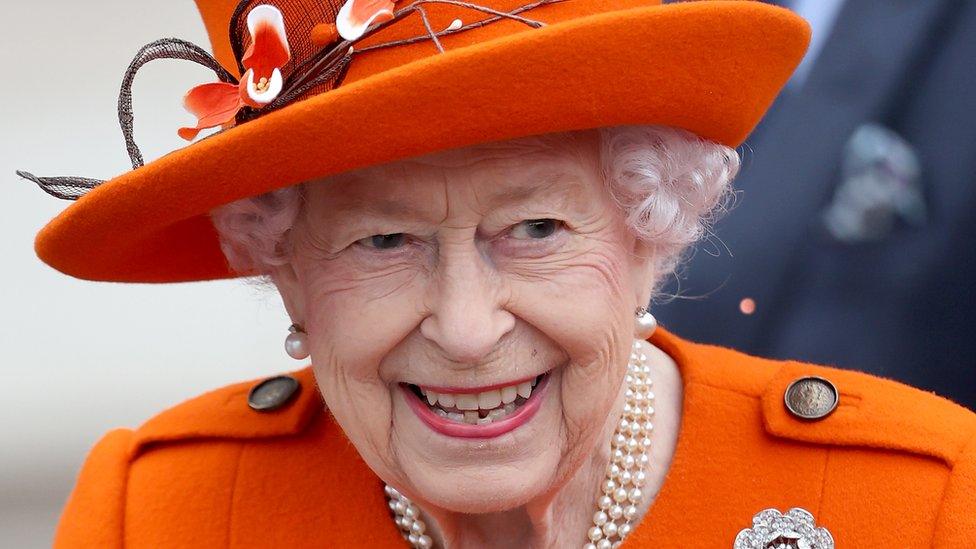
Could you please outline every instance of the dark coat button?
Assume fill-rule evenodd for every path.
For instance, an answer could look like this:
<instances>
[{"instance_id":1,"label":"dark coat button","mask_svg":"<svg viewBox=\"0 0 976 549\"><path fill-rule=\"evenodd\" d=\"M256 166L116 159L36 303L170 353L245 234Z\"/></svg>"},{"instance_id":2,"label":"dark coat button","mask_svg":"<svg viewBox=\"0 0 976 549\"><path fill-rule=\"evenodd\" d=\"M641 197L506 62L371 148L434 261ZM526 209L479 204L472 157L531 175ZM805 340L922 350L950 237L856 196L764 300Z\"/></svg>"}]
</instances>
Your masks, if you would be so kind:
<instances>
[{"instance_id":1,"label":"dark coat button","mask_svg":"<svg viewBox=\"0 0 976 549\"><path fill-rule=\"evenodd\" d=\"M827 379L815 376L806 376L793 381L786 389L784 398L786 407L791 414L801 419L810 420L820 420L831 414L837 407L839 399L839 394L835 385Z\"/></svg>"},{"instance_id":2,"label":"dark coat button","mask_svg":"<svg viewBox=\"0 0 976 549\"><path fill-rule=\"evenodd\" d=\"M288 403L300 389L300 383L293 377L284 375L270 378L259 383L252 388L248 396L248 406L254 410L264 412L275 410Z\"/></svg>"}]
</instances>

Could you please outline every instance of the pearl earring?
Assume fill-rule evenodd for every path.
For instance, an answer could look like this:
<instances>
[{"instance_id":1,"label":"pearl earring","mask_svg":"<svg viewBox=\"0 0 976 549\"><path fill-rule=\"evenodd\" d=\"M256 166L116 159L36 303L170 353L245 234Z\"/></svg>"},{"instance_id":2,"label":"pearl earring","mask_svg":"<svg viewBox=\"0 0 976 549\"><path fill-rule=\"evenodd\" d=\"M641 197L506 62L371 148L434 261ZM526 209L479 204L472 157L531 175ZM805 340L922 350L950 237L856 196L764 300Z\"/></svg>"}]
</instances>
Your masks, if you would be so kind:
<instances>
[{"instance_id":1,"label":"pearl earring","mask_svg":"<svg viewBox=\"0 0 976 549\"><path fill-rule=\"evenodd\" d=\"M290 357L296 360L303 360L309 357L307 335L303 328L297 324L292 324L289 328L289 334L285 340L285 351Z\"/></svg>"},{"instance_id":2,"label":"pearl earring","mask_svg":"<svg viewBox=\"0 0 976 549\"><path fill-rule=\"evenodd\" d=\"M645 340L651 336L655 331L657 327L657 321L653 315L644 307L638 307L635 313L635 336L639 339Z\"/></svg>"}]
</instances>

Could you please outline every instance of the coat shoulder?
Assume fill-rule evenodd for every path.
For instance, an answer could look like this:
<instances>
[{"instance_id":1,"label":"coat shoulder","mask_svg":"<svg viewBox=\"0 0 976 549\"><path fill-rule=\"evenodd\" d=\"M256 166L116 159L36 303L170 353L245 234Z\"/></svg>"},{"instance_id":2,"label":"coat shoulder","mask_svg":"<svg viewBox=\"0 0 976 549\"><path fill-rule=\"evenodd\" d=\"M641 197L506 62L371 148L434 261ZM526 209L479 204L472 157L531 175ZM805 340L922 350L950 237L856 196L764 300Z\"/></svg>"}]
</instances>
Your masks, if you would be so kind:
<instances>
[{"instance_id":1,"label":"coat shoulder","mask_svg":"<svg viewBox=\"0 0 976 549\"><path fill-rule=\"evenodd\" d=\"M675 358L682 366L686 383L699 383L756 398L760 403L763 429L772 436L810 443L846 446L861 446L919 454L942 460L952 468L965 454L966 448L976 436L976 413L937 395L891 380L856 371L794 361L769 360L721 347L692 343L667 334L656 344ZM826 380L835 391L835 405L824 416L811 419L797 416L786 403L787 390L797 381L811 378Z\"/></svg>"},{"instance_id":2,"label":"coat shoulder","mask_svg":"<svg viewBox=\"0 0 976 549\"><path fill-rule=\"evenodd\" d=\"M316 387L311 367L292 373L228 385L183 402L151 418L134 432L133 453L138 454L139 450L155 443L199 439L247 439L293 435L301 433L324 406Z\"/></svg>"},{"instance_id":3,"label":"coat shoulder","mask_svg":"<svg viewBox=\"0 0 976 549\"><path fill-rule=\"evenodd\" d=\"M90 451L59 521L55 541L55 547L119 547L148 538L164 544L224 533L226 529L190 528L195 516L217 521L214 509L227 508L238 478L245 446L270 449L275 456L284 448L308 446L310 440L334 449L323 469L365 474L349 445L333 422L315 420L327 416L309 368L290 374L228 385L183 402L155 416L136 429L119 429L106 434ZM267 390L258 396L263 411L252 408L252 390L262 384ZM213 539L215 547L227 540Z\"/></svg>"},{"instance_id":4,"label":"coat shoulder","mask_svg":"<svg viewBox=\"0 0 976 549\"><path fill-rule=\"evenodd\" d=\"M763 504L778 501L783 510L794 505L808 508L843 539L888 539L902 535L919 539L918 545L901 540L897 546L971 546L976 537L976 413L945 399L894 381L854 371L792 361L780 361L757 358L730 349L687 342L665 333L651 341L676 359L685 382L686 407L690 399L698 417L706 410L708 424L696 460L702 460L701 471L710 471L707 464L727 455L729 460L722 470L734 471L734 478L724 477L725 487L741 483L741 490L754 494L768 488ZM825 405L811 418L798 417L787 405L786 393L798 380L827 380L836 390L836 405ZM736 440L734 448L713 448L717 440ZM902 523L894 528L888 521L888 516L901 516Z\"/></svg>"}]
</instances>

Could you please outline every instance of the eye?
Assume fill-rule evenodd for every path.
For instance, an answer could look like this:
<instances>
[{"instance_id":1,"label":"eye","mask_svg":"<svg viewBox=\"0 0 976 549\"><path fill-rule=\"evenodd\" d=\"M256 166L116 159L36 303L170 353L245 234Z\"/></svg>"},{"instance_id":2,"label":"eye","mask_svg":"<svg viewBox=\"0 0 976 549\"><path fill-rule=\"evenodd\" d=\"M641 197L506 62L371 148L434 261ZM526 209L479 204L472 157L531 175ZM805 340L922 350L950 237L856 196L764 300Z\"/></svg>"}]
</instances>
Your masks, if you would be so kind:
<instances>
[{"instance_id":1,"label":"eye","mask_svg":"<svg viewBox=\"0 0 976 549\"><path fill-rule=\"evenodd\" d=\"M357 244L368 248L372 248L381 250L388 249L394 249L402 246L406 239L406 233L393 233L389 234L375 235L358 240Z\"/></svg>"},{"instance_id":2,"label":"eye","mask_svg":"<svg viewBox=\"0 0 976 549\"><path fill-rule=\"evenodd\" d=\"M544 239L555 233L560 227L562 223L554 219L544 218L546 219L536 219L523 221L513 227L511 235L518 239Z\"/></svg>"}]
</instances>

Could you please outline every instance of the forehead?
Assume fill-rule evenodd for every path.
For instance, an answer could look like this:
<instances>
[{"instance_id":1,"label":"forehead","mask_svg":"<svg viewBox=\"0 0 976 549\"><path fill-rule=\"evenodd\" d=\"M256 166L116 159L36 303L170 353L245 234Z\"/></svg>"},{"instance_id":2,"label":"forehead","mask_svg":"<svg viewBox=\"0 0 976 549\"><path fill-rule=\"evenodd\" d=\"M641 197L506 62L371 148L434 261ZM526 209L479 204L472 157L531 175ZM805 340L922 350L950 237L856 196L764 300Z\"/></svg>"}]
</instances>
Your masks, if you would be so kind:
<instances>
[{"instance_id":1,"label":"forehead","mask_svg":"<svg viewBox=\"0 0 976 549\"><path fill-rule=\"evenodd\" d=\"M306 186L311 208L324 207L331 214L369 212L390 215L404 215L425 210L442 210L447 202L467 201L485 209L545 198L572 202L588 200L603 187L598 175L596 147L580 139L566 141L533 139L504 142L442 152L423 157L384 164L332 177Z\"/></svg>"}]
</instances>

